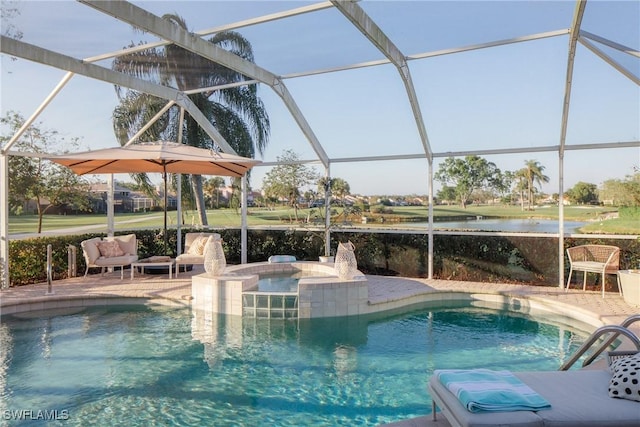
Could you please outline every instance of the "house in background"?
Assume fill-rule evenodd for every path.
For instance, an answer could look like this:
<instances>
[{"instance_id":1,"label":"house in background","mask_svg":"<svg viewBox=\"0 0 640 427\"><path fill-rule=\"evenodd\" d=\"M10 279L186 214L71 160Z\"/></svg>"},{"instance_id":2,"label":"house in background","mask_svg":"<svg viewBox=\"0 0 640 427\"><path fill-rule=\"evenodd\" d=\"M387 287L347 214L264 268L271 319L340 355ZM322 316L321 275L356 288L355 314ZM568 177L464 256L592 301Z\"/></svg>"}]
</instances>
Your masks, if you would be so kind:
<instances>
[{"instance_id":1,"label":"house in background","mask_svg":"<svg viewBox=\"0 0 640 427\"><path fill-rule=\"evenodd\" d=\"M109 187L107 183L96 183L89 186L89 193L91 194L92 202L92 211L95 213L107 213L107 206ZM131 190L125 187L120 186L116 181L114 184L114 212L119 213L128 212L132 212Z\"/></svg>"},{"instance_id":2,"label":"house in background","mask_svg":"<svg viewBox=\"0 0 640 427\"><path fill-rule=\"evenodd\" d=\"M149 211L157 209L161 210L163 207L164 194L162 188L156 187L157 194L156 198L150 197L144 193L138 192L122 186L115 182L114 185L114 213L128 213L144 211ZM92 208L94 213L106 213L107 209L107 201L109 188L107 183L98 183L96 184L91 184L89 191L92 195ZM168 193L167 202L168 210L177 209L177 201L176 196Z\"/></svg>"},{"instance_id":3,"label":"house in background","mask_svg":"<svg viewBox=\"0 0 640 427\"><path fill-rule=\"evenodd\" d=\"M228 185L219 188L216 197L219 197L219 199L216 203L223 205L229 206L229 202L232 198L233 194L233 187ZM253 206L256 198L260 198L262 194L258 191L254 191L252 190L247 192L247 206Z\"/></svg>"}]
</instances>

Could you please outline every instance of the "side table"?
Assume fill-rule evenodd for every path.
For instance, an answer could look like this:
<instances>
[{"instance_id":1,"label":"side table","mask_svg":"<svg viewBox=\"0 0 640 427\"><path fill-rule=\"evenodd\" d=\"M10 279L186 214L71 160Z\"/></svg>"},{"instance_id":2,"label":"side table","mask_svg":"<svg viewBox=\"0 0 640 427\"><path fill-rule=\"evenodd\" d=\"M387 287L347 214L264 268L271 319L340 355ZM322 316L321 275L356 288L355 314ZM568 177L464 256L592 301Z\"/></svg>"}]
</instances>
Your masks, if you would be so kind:
<instances>
[{"instance_id":1,"label":"side table","mask_svg":"<svg viewBox=\"0 0 640 427\"><path fill-rule=\"evenodd\" d=\"M636 306L640 306L640 270L621 270L617 272L624 300L629 304Z\"/></svg>"},{"instance_id":2,"label":"side table","mask_svg":"<svg viewBox=\"0 0 640 427\"><path fill-rule=\"evenodd\" d=\"M167 267L168 269L169 279L172 279L172 271L175 264L175 259L171 258L167 259L163 257L151 257L149 258L141 259L131 264L131 279L133 279L135 271L139 266L143 275L145 270L143 269L153 267Z\"/></svg>"}]
</instances>

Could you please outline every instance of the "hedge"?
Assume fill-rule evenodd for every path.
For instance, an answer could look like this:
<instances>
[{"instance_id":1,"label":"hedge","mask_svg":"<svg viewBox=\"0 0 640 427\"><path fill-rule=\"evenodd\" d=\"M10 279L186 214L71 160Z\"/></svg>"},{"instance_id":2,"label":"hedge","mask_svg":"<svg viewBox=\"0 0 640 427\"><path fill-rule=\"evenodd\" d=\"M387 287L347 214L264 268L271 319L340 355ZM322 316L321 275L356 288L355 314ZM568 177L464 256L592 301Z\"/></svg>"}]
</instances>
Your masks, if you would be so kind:
<instances>
[{"instance_id":1,"label":"hedge","mask_svg":"<svg viewBox=\"0 0 640 427\"><path fill-rule=\"evenodd\" d=\"M558 238L519 236L515 237L435 235L434 240L434 278L507 283L520 283L551 286L558 286ZM354 245L359 269L366 274L393 275L408 277L428 277L428 236L421 234L369 233L342 232L332 232L331 248L334 255L339 242L351 241ZM53 280L68 278L67 248L70 244L77 248L77 275L83 275L86 267L80 246L82 240L105 235L89 234L37 238L9 241L10 286L19 286L46 281L46 261L47 245L52 244ZM293 255L300 260L317 260L324 252L324 245L317 233L305 231L248 230L248 262L266 261L270 255ZM640 268L640 240L616 239L583 239L565 238L565 248L581 244L611 244L621 248L620 269ZM129 230L117 234L136 233L138 240L138 251L140 258L164 253L164 239L158 230ZM240 230L236 229L217 230L222 236L228 264L240 264ZM175 256L177 232L171 228L168 232L168 255ZM565 258L565 278L568 274L569 262ZM195 232L199 230L182 229L182 237L188 232ZM615 278L611 276L610 286L614 286Z\"/></svg>"}]
</instances>

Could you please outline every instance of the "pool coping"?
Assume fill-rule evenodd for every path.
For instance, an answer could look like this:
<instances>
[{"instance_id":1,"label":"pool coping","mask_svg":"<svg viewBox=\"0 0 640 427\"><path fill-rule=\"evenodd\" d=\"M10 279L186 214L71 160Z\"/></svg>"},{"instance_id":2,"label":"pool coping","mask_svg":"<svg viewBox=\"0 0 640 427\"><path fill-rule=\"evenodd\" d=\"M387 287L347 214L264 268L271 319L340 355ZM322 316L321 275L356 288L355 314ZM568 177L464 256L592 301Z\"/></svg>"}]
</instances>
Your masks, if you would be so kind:
<instances>
[{"instance_id":1,"label":"pool coping","mask_svg":"<svg viewBox=\"0 0 640 427\"><path fill-rule=\"evenodd\" d=\"M630 305L617 293L609 291L604 299L599 291L585 291L574 289L565 290L557 287L496 283L366 275L369 292L367 314L397 309L429 301L453 301L462 299L502 301L510 306L525 304L539 311L548 311L587 323L595 328L607 324L618 324L631 315L640 313L640 307ZM121 280L118 272L71 278L52 282L53 295L47 295L48 283L42 283L11 288L0 291L0 315L53 308L139 303L148 304L163 304L191 306L191 276L204 273L203 269L194 267L189 275L182 275L178 278L168 279L162 275L140 275L132 280L126 277ZM636 334L640 334L640 324L631 326Z\"/></svg>"}]
</instances>

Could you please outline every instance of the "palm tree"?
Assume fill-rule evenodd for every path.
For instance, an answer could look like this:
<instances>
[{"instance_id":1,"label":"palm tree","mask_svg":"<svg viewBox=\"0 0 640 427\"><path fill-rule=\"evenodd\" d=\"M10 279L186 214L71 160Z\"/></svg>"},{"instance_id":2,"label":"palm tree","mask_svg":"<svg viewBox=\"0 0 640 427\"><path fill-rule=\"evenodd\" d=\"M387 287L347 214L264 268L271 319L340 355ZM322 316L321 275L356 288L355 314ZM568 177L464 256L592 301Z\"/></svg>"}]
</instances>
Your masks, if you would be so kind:
<instances>
[{"instance_id":1,"label":"palm tree","mask_svg":"<svg viewBox=\"0 0 640 427\"><path fill-rule=\"evenodd\" d=\"M340 178L333 178L331 184L331 190L334 195L339 198L342 206L344 206L344 198L350 194L350 187L348 183L344 179Z\"/></svg>"},{"instance_id":2,"label":"palm tree","mask_svg":"<svg viewBox=\"0 0 640 427\"><path fill-rule=\"evenodd\" d=\"M540 184L549 182L550 178L543 174L545 167L535 160L526 160L525 163L524 173L526 178L528 195L528 210L532 209L533 196L535 191L535 184Z\"/></svg>"},{"instance_id":3,"label":"palm tree","mask_svg":"<svg viewBox=\"0 0 640 427\"><path fill-rule=\"evenodd\" d=\"M524 202L524 198L525 200L524 193L525 189L527 189L527 172L525 168L519 170L514 173L514 178L515 190L518 192L521 206L521 211L525 211Z\"/></svg>"},{"instance_id":4,"label":"palm tree","mask_svg":"<svg viewBox=\"0 0 640 427\"><path fill-rule=\"evenodd\" d=\"M253 84L195 93L188 96L240 156L255 158L256 151L262 155L268 142L270 127L269 118L262 102L257 95L257 86ZM248 80L245 76L175 45L169 45L131 53L116 58L112 66L114 70L177 88L182 91L218 86ZM163 108L167 101L149 95L116 87L116 92L120 100L113 117L114 129L118 141L123 144ZM161 139L176 140L179 133L179 107L172 107L142 135L141 139L153 141ZM225 31L212 36L208 41L237 55L250 62L254 61L251 44L237 32ZM194 200L202 225L207 225L202 176L197 175L185 175L183 193ZM183 143L204 148L215 148L215 144L191 116L186 113L183 128ZM186 23L179 15L167 14L163 18L186 30ZM152 187L146 174L135 174L134 179L149 191Z\"/></svg>"},{"instance_id":5,"label":"palm tree","mask_svg":"<svg viewBox=\"0 0 640 427\"><path fill-rule=\"evenodd\" d=\"M205 181L203 185L206 192L212 194L212 201L215 195L215 209L219 208L220 193L219 189L225 185L225 180L221 177L213 177Z\"/></svg>"}]
</instances>

